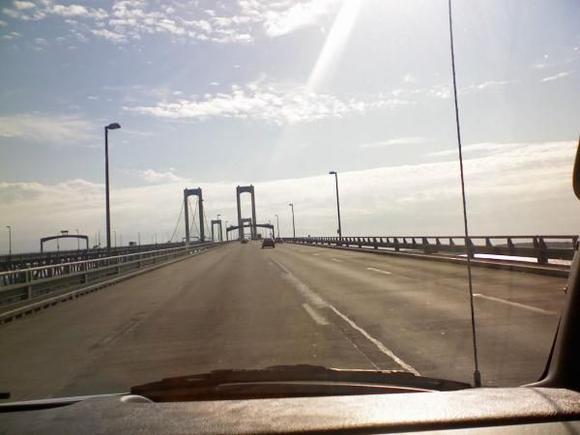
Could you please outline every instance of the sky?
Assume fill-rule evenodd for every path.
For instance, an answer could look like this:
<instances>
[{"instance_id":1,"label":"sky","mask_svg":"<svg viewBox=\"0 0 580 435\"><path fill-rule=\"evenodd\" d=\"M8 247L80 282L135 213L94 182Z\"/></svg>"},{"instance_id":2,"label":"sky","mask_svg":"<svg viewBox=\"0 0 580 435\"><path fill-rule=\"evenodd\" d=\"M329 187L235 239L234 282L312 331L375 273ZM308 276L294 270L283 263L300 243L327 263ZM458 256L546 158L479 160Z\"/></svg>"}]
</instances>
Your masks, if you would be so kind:
<instances>
[{"instance_id":1,"label":"sky","mask_svg":"<svg viewBox=\"0 0 580 435\"><path fill-rule=\"evenodd\" d=\"M298 235L334 235L337 227L333 170L339 173L343 235L461 235L463 231L459 171L451 81L447 0L166 0L98 0L92 1L0 0L0 253L8 252L7 224L13 228L13 252L37 251L39 238L66 230L104 239L104 125L118 121L123 128L110 132L112 227L125 244L140 234L143 242L183 237L183 224L179 219L183 188L202 187L207 219L235 220L235 186L254 184L258 221L274 223L278 214L282 236L291 235L290 202L294 202ZM464 151L468 215L472 234L580 234L580 207L571 189L571 171L580 133L580 3L576 0L453 0L453 11L459 108ZM250 217L249 196L243 196L243 217Z\"/></svg>"}]
</instances>

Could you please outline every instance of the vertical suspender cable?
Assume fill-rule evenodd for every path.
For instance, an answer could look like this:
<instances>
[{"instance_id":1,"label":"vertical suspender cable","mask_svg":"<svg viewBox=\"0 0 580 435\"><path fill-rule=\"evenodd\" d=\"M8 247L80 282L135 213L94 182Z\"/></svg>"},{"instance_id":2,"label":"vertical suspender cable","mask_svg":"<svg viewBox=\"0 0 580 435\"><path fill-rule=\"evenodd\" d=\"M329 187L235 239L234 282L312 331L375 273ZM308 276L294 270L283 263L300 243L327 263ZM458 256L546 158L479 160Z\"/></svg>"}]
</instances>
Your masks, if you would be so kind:
<instances>
[{"instance_id":1,"label":"vertical suspender cable","mask_svg":"<svg viewBox=\"0 0 580 435\"><path fill-rule=\"evenodd\" d=\"M452 0L448 0L449 31L450 37L450 47L452 68L453 88L455 115L457 140L459 156L463 211L463 215L465 238L465 250L467 258L467 265L469 290L473 349L474 361L474 371L473 375L474 381L474 385L478 387L481 386L481 375L479 370L475 320L471 264L471 257L468 226L465 189L461 136L459 115L457 91L455 61L452 16Z\"/></svg>"}]
</instances>

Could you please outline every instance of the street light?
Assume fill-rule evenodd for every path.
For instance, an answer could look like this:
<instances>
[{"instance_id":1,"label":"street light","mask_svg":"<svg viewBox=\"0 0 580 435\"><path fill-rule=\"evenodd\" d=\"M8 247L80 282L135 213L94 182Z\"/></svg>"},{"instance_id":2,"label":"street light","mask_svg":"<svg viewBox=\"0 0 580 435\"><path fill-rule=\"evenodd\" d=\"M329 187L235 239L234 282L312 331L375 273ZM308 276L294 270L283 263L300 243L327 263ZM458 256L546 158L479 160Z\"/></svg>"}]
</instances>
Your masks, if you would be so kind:
<instances>
[{"instance_id":1,"label":"street light","mask_svg":"<svg viewBox=\"0 0 580 435\"><path fill-rule=\"evenodd\" d=\"M277 222L277 230L278 236L276 237L280 238L280 232L279 221L279 217L276 213L275 215Z\"/></svg>"},{"instance_id":2,"label":"street light","mask_svg":"<svg viewBox=\"0 0 580 435\"><path fill-rule=\"evenodd\" d=\"M221 224L221 218L220 220L221 214L217 214L216 219L219 223L220 232L219 237L219 241L222 242L223 242L223 232Z\"/></svg>"},{"instance_id":3,"label":"street light","mask_svg":"<svg viewBox=\"0 0 580 435\"><path fill-rule=\"evenodd\" d=\"M294 240L296 238L295 223L294 209L294 205L293 203L289 203L290 208L291 206L292 212L292 220L293 232L293 236Z\"/></svg>"},{"instance_id":4,"label":"street light","mask_svg":"<svg viewBox=\"0 0 580 435\"><path fill-rule=\"evenodd\" d=\"M7 225L6 228L8 229L9 241L9 255L11 258L12 250L12 229L11 225Z\"/></svg>"},{"instance_id":5,"label":"street light","mask_svg":"<svg viewBox=\"0 0 580 435\"><path fill-rule=\"evenodd\" d=\"M121 128L120 124L116 123L111 123L105 127L105 164L106 198L106 222L107 244L107 248L110 252L111 244L111 239L110 216L110 206L109 183L109 170L108 147L108 131Z\"/></svg>"},{"instance_id":6,"label":"street light","mask_svg":"<svg viewBox=\"0 0 580 435\"><path fill-rule=\"evenodd\" d=\"M335 177L336 189L337 212L338 218L338 232L339 240L342 240L341 218L340 211L339 195L338 180L338 176L336 171L331 171L330 170L329 175L334 175Z\"/></svg>"}]
</instances>

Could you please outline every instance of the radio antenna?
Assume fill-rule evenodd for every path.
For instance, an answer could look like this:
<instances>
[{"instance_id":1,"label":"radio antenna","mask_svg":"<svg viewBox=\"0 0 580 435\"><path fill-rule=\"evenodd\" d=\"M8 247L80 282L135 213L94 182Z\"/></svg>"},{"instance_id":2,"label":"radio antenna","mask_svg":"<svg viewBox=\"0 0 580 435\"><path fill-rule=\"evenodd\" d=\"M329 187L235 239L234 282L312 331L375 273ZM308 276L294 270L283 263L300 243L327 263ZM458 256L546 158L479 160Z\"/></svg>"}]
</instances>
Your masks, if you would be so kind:
<instances>
[{"instance_id":1,"label":"radio antenna","mask_svg":"<svg viewBox=\"0 0 580 435\"><path fill-rule=\"evenodd\" d=\"M465 241L464 241L467 264L469 291L472 335L474 364L474 372L473 374L474 384L477 388L481 386L481 375L479 371L475 318L471 265L471 257L469 237L467 213L462 150L461 134L458 103L456 77L453 31L452 12L452 0L448 0L449 31L450 37L450 46L452 70L454 103L455 113L456 129L459 158L463 213Z\"/></svg>"}]
</instances>

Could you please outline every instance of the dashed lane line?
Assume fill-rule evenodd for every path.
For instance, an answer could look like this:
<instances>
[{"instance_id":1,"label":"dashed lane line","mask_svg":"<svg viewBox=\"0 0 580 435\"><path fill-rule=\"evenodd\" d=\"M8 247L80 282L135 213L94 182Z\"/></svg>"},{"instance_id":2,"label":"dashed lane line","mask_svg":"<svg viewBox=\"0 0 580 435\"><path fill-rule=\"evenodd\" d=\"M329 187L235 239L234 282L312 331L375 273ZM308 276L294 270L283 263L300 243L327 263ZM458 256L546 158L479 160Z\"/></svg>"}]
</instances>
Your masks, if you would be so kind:
<instances>
[{"instance_id":1,"label":"dashed lane line","mask_svg":"<svg viewBox=\"0 0 580 435\"><path fill-rule=\"evenodd\" d=\"M392 273L391 272L380 269L375 268L371 267L367 267L366 270L375 272L387 275L392 275Z\"/></svg>"},{"instance_id":2,"label":"dashed lane line","mask_svg":"<svg viewBox=\"0 0 580 435\"><path fill-rule=\"evenodd\" d=\"M328 320L323 316L312 308L311 306L306 303L301 304L305 310L317 324L322 325L324 326L329 324Z\"/></svg>"},{"instance_id":3,"label":"dashed lane line","mask_svg":"<svg viewBox=\"0 0 580 435\"><path fill-rule=\"evenodd\" d=\"M399 357L379 340L372 336L366 331L347 316L331 304L326 301L319 295L311 289L294 275L290 270L278 261L272 260L283 272L283 277L293 284L296 288L310 304L318 308L329 308L342 319L352 328L358 332L370 342L375 345L379 351L391 359L403 369L417 375L421 375L418 371Z\"/></svg>"},{"instance_id":4,"label":"dashed lane line","mask_svg":"<svg viewBox=\"0 0 580 435\"><path fill-rule=\"evenodd\" d=\"M474 293L473 296L475 297L509 305L538 313L549 315L556 315L557 313L553 311L547 310L532 306L512 301L496 297L486 295L479 293Z\"/></svg>"}]
</instances>

